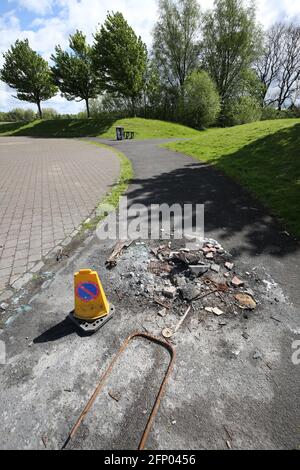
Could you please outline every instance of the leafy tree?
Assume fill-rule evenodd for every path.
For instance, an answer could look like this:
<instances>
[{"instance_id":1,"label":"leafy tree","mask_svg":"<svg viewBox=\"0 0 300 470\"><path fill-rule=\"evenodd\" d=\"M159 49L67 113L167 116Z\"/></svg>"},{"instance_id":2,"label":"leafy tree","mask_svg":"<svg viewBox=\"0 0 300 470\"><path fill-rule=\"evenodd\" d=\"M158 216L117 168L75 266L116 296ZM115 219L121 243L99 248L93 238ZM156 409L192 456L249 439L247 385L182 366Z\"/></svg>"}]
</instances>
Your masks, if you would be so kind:
<instances>
[{"instance_id":1,"label":"leafy tree","mask_svg":"<svg viewBox=\"0 0 300 470\"><path fill-rule=\"evenodd\" d=\"M295 118L300 118L300 108L299 104L298 106L293 103L289 108L287 111L290 116L290 117Z\"/></svg>"},{"instance_id":2,"label":"leafy tree","mask_svg":"<svg viewBox=\"0 0 300 470\"><path fill-rule=\"evenodd\" d=\"M149 60L145 76L145 82L143 92L143 97L144 117L162 117L162 104L164 92L164 88L162 84L160 76L159 71L156 64L154 60Z\"/></svg>"},{"instance_id":3,"label":"leafy tree","mask_svg":"<svg viewBox=\"0 0 300 470\"><path fill-rule=\"evenodd\" d=\"M27 122L34 121L37 117L36 113L31 109L15 108L13 109L7 113L7 120L10 121L16 122L23 121Z\"/></svg>"},{"instance_id":4,"label":"leafy tree","mask_svg":"<svg viewBox=\"0 0 300 470\"><path fill-rule=\"evenodd\" d=\"M268 105L264 107L263 106L261 120L273 120L282 118L283 116L279 115L281 114L276 108L271 105Z\"/></svg>"},{"instance_id":5,"label":"leafy tree","mask_svg":"<svg viewBox=\"0 0 300 470\"><path fill-rule=\"evenodd\" d=\"M4 64L0 72L0 79L12 88L17 90L17 98L23 101L34 103L38 106L39 117L42 118L41 102L51 98L56 94L57 89L53 82L52 74L47 62L37 53L30 48L28 40L26 39L23 41L17 40L13 46L4 54Z\"/></svg>"},{"instance_id":6,"label":"leafy tree","mask_svg":"<svg viewBox=\"0 0 300 470\"><path fill-rule=\"evenodd\" d=\"M243 96L248 96L252 97L256 100L263 105L263 97L265 90L265 88L255 70L248 68L250 69L245 69L241 72L240 77L235 86L233 86L231 94L233 99L235 97L237 98Z\"/></svg>"},{"instance_id":7,"label":"leafy tree","mask_svg":"<svg viewBox=\"0 0 300 470\"><path fill-rule=\"evenodd\" d=\"M238 98L231 101L226 104L226 108L224 110L224 123L231 126L243 124L258 121L262 118L262 108L260 104L254 97L248 96L242 96Z\"/></svg>"},{"instance_id":8,"label":"leafy tree","mask_svg":"<svg viewBox=\"0 0 300 470\"><path fill-rule=\"evenodd\" d=\"M137 37L134 31L128 24L121 13L109 13L104 24L96 34L93 50L94 64L96 72L104 88L109 92L115 93L131 100L132 114L135 115L136 109L136 103L141 94L144 86L145 74L147 63L147 51L146 46L142 41L140 37Z\"/></svg>"},{"instance_id":9,"label":"leafy tree","mask_svg":"<svg viewBox=\"0 0 300 470\"><path fill-rule=\"evenodd\" d=\"M118 117L119 118L128 116L131 110L131 104L130 100L114 93L105 92L105 93L95 99L91 100L91 116L94 118L100 117L105 114L109 113Z\"/></svg>"},{"instance_id":10,"label":"leafy tree","mask_svg":"<svg viewBox=\"0 0 300 470\"><path fill-rule=\"evenodd\" d=\"M92 53L92 48L86 43L86 37L82 32L77 30L75 34L70 36L69 41L70 52L62 50L61 46L56 46L55 51L51 58L55 64L52 69L56 82L63 96L69 101L85 101L87 114L90 118L89 99L96 98L100 91L100 85L93 68Z\"/></svg>"},{"instance_id":11,"label":"leafy tree","mask_svg":"<svg viewBox=\"0 0 300 470\"><path fill-rule=\"evenodd\" d=\"M172 87L179 87L182 93L186 79L191 72L195 69L198 63L200 51L200 42L199 38L200 30L200 8L197 0L159 0L159 18L154 30L153 55L161 75L163 81Z\"/></svg>"},{"instance_id":12,"label":"leafy tree","mask_svg":"<svg viewBox=\"0 0 300 470\"><path fill-rule=\"evenodd\" d=\"M43 113L43 118L49 120L59 119L59 114L55 109L51 108L44 108Z\"/></svg>"},{"instance_id":13,"label":"leafy tree","mask_svg":"<svg viewBox=\"0 0 300 470\"><path fill-rule=\"evenodd\" d=\"M214 123L216 120L220 111L220 100L215 85L207 73L203 71L199 72L194 71L186 80L185 91L185 119L188 124L198 129L206 127Z\"/></svg>"},{"instance_id":14,"label":"leafy tree","mask_svg":"<svg viewBox=\"0 0 300 470\"><path fill-rule=\"evenodd\" d=\"M18 122L23 121L28 122L32 121L36 119L36 114L32 109L26 108L28 109L20 108L15 108L7 112L0 112L0 121L11 122Z\"/></svg>"},{"instance_id":15,"label":"leafy tree","mask_svg":"<svg viewBox=\"0 0 300 470\"><path fill-rule=\"evenodd\" d=\"M214 10L205 15L204 19L203 38L203 64L206 69L216 84L222 103L226 102L231 96L231 94L245 69L249 68L258 52L258 42L260 35L255 23L255 10L253 6L245 7L242 0L215 0L215 5Z\"/></svg>"}]
</instances>

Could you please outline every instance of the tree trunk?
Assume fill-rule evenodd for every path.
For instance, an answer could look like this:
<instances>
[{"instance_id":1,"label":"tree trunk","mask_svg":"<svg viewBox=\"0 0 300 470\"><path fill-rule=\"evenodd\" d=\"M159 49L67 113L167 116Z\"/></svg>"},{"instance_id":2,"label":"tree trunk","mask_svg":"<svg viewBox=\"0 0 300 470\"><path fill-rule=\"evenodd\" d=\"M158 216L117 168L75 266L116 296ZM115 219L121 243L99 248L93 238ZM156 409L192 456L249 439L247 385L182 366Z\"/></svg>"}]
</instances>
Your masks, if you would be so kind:
<instances>
[{"instance_id":1,"label":"tree trunk","mask_svg":"<svg viewBox=\"0 0 300 470\"><path fill-rule=\"evenodd\" d=\"M136 101L135 97L132 97L132 117L136 117Z\"/></svg>"},{"instance_id":2,"label":"tree trunk","mask_svg":"<svg viewBox=\"0 0 300 470\"><path fill-rule=\"evenodd\" d=\"M39 101L37 102L39 117L41 119L43 119L43 115L41 107L41 102Z\"/></svg>"},{"instance_id":3,"label":"tree trunk","mask_svg":"<svg viewBox=\"0 0 300 470\"><path fill-rule=\"evenodd\" d=\"M90 118L90 112L89 103L89 99L84 100L86 101L86 105L87 117Z\"/></svg>"},{"instance_id":4,"label":"tree trunk","mask_svg":"<svg viewBox=\"0 0 300 470\"><path fill-rule=\"evenodd\" d=\"M184 81L180 86L180 99L179 108L180 119L186 120L185 119L185 92Z\"/></svg>"}]
</instances>

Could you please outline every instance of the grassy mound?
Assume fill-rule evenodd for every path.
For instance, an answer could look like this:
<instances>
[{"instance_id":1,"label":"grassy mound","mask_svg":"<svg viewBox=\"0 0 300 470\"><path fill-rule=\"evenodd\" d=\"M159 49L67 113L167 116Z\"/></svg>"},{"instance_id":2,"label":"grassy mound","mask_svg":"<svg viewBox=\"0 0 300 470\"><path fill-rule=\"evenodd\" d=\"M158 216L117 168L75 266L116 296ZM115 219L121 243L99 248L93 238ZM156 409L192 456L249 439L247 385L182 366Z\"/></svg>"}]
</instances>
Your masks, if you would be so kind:
<instances>
[{"instance_id":1,"label":"grassy mound","mask_svg":"<svg viewBox=\"0 0 300 470\"><path fill-rule=\"evenodd\" d=\"M125 130L134 131L136 139L169 138L186 138L198 136L199 132L186 126L157 120L151 120L139 118L133 118L123 119L115 121L108 118L106 119L91 119L51 120L35 121L27 124L19 123L0 124L0 136L26 136L51 138L66 137L64 138L77 137L94 137L98 136L103 138L114 139L116 126L123 126Z\"/></svg>"}]
</instances>

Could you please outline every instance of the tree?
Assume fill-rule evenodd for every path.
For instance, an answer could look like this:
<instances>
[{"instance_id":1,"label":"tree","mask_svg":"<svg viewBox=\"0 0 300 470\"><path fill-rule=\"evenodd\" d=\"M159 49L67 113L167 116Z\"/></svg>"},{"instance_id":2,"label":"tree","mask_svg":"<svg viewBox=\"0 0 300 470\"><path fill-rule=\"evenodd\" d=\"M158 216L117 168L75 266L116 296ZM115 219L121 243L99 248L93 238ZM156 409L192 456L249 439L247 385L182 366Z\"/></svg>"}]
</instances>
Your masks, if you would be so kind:
<instances>
[{"instance_id":1,"label":"tree","mask_svg":"<svg viewBox=\"0 0 300 470\"><path fill-rule=\"evenodd\" d=\"M159 0L159 18L154 30L153 49L153 54L154 58L163 80L169 87L179 87L181 94L183 94L184 86L187 77L198 65L200 50L200 41L199 37L200 31L200 8L197 0Z\"/></svg>"},{"instance_id":2,"label":"tree","mask_svg":"<svg viewBox=\"0 0 300 470\"><path fill-rule=\"evenodd\" d=\"M254 97L248 96L241 96L229 102L228 101L224 110L224 123L231 126L244 124L261 120L262 114L262 108L259 102Z\"/></svg>"},{"instance_id":3,"label":"tree","mask_svg":"<svg viewBox=\"0 0 300 470\"><path fill-rule=\"evenodd\" d=\"M100 97L99 95L97 99L93 99L90 106L91 112L91 116L94 118L100 117L105 114L109 114L114 115L119 118L123 117L128 116L131 110L131 103L129 99L113 93L104 92Z\"/></svg>"},{"instance_id":4,"label":"tree","mask_svg":"<svg viewBox=\"0 0 300 470\"><path fill-rule=\"evenodd\" d=\"M82 32L77 30L75 34L70 36L69 41L70 52L62 50L61 46L56 46L55 53L51 57L55 65L51 68L58 86L63 96L69 101L85 101L86 105L87 115L90 118L89 99L96 98L100 91L100 85L99 80L94 71L92 57L92 48L87 44L86 37Z\"/></svg>"},{"instance_id":5,"label":"tree","mask_svg":"<svg viewBox=\"0 0 300 470\"><path fill-rule=\"evenodd\" d=\"M215 0L215 5L214 10L206 14L204 18L203 37L203 65L215 82L223 104L229 99L239 80L243 71L250 67L258 52L258 39L261 38L255 23L255 10L253 6L245 7L242 0Z\"/></svg>"},{"instance_id":6,"label":"tree","mask_svg":"<svg viewBox=\"0 0 300 470\"><path fill-rule=\"evenodd\" d=\"M51 108L44 108L43 111L43 118L48 120L52 120L59 119L59 114L55 109Z\"/></svg>"},{"instance_id":7,"label":"tree","mask_svg":"<svg viewBox=\"0 0 300 470\"><path fill-rule=\"evenodd\" d=\"M277 85L279 89L279 93L275 100L279 111L289 101L294 103L299 86L300 72L300 27L291 24L286 26L283 36L283 42L280 71L279 72L279 77L277 81Z\"/></svg>"},{"instance_id":8,"label":"tree","mask_svg":"<svg viewBox=\"0 0 300 470\"><path fill-rule=\"evenodd\" d=\"M255 69L263 86L262 91L262 101L269 105L267 97L270 89L279 77L282 59L282 48L283 44L282 39L285 27L283 24L278 23L269 28L263 36L262 41L262 46L260 55L255 62Z\"/></svg>"},{"instance_id":9,"label":"tree","mask_svg":"<svg viewBox=\"0 0 300 470\"><path fill-rule=\"evenodd\" d=\"M159 71L156 64L153 60L149 60L145 76L145 82L143 92L143 99L144 117L160 117L163 115L162 110L162 103L163 99L164 91L161 81Z\"/></svg>"},{"instance_id":10,"label":"tree","mask_svg":"<svg viewBox=\"0 0 300 470\"><path fill-rule=\"evenodd\" d=\"M256 71L251 68L249 69L245 69L241 72L240 77L235 86L233 87L231 95L232 98L237 98L243 96L249 96L253 98L263 106L263 96L265 92L265 87L258 76Z\"/></svg>"},{"instance_id":11,"label":"tree","mask_svg":"<svg viewBox=\"0 0 300 470\"><path fill-rule=\"evenodd\" d=\"M17 40L13 46L4 54L4 64L0 72L0 79L12 88L17 90L17 99L33 103L37 105L40 118L42 118L41 102L51 98L57 93L57 88L53 82L52 74L47 62L36 52L30 48L28 40L26 39L23 41Z\"/></svg>"},{"instance_id":12,"label":"tree","mask_svg":"<svg viewBox=\"0 0 300 470\"><path fill-rule=\"evenodd\" d=\"M109 13L104 24L96 34L93 49L94 67L103 87L109 92L116 93L131 100L132 114L135 115L136 107L136 101L140 96L144 86L144 79L147 63L147 51L146 46L142 41L140 37L137 37L134 31L128 24L121 13Z\"/></svg>"},{"instance_id":13,"label":"tree","mask_svg":"<svg viewBox=\"0 0 300 470\"><path fill-rule=\"evenodd\" d=\"M263 47L261 55L255 66L261 81L264 86L264 103L267 105L276 105L279 111L285 106L295 103L299 89L300 69L300 27L293 24L276 23L264 35Z\"/></svg>"},{"instance_id":14,"label":"tree","mask_svg":"<svg viewBox=\"0 0 300 470\"><path fill-rule=\"evenodd\" d=\"M4 121L11 122L18 122L22 121L27 122L34 121L37 117L35 112L31 109L27 108L28 109L19 108L15 108L5 113L3 113Z\"/></svg>"},{"instance_id":15,"label":"tree","mask_svg":"<svg viewBox=\"0 0 300 470\"><path fill-rule=\"evenodd\" d=\"M207 127L215 122L220 112L220 100L215 85L207 73L203 71L199 72L194 71L188 78L185 85L185 119L188 124L198 129Z\"/></svg>"}]
</instances>

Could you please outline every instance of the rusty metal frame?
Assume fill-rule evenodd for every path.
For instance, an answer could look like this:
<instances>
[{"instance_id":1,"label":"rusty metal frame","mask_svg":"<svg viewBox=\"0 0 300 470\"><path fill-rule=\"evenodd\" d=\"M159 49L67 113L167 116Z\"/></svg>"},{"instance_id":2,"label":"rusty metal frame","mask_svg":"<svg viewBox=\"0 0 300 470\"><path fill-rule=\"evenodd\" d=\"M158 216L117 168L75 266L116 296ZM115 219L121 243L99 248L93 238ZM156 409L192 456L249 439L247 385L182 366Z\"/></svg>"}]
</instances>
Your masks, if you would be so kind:
<instances>
[{"instance_id":1,"label":"rusty metal frame","mask_svg":"<svg viewBox=\"0 0 300 470\"><path fill-rule=\"evenodd\" d=\"M176 352L171 343L143 332L135 332L128 337L123 344L116 355L111 362L102 376L92 395L78 418L62 448L65 449L68 444L73 438L82 422L94 403L97 397L102 390L104 386L106 379L110 375L115 364L132 340L137 337L142 337L162 346L170 353L171 359L155 400L151 413L149 417L138 447L138 450L143 450L144 448L160 405L160 402L163 394L175 360Z\"/></svg>"}]
</instances>

